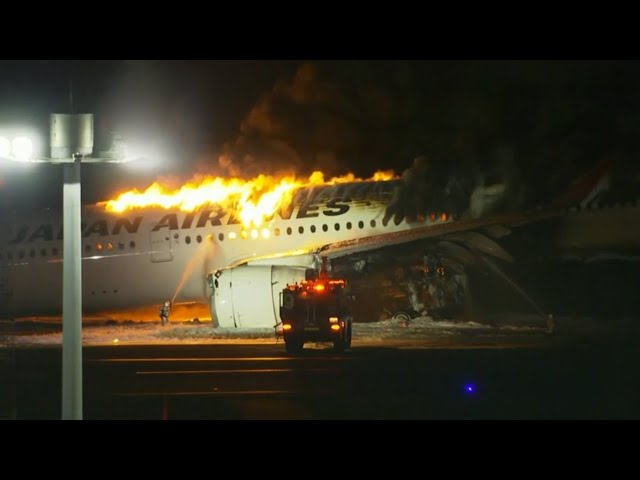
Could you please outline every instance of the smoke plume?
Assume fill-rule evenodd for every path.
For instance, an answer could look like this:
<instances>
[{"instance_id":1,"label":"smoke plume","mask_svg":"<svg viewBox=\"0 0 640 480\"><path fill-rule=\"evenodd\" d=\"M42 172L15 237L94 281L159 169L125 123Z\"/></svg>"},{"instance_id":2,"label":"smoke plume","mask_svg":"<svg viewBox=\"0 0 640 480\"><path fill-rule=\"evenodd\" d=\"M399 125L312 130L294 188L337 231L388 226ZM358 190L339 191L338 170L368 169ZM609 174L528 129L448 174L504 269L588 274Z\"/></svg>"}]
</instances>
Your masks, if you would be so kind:
<instances>
[{"instance_id":1,"label":"smoke plume","mask_svg":"<svg viewBox=\"0 0 640 480\"><path fill-rule=\"evenodd\" d=\"M393 131L397 122L407 117L413 107L402 85L403 80L371 75L373 66L362 64L349 65L344 72L333 63L303 63L292 78L279 80L271 91L261 97L242 122L238 136L225 144L218 164L231 175L253 175L260 173L294 172L306 174L318 169L329 175L338 175L353 170L363 175L370 175L379 166L389 168L398 157L390 147L393 143ZM383 89L385 83L397 88Z\"/></svg>"}]
</instances>

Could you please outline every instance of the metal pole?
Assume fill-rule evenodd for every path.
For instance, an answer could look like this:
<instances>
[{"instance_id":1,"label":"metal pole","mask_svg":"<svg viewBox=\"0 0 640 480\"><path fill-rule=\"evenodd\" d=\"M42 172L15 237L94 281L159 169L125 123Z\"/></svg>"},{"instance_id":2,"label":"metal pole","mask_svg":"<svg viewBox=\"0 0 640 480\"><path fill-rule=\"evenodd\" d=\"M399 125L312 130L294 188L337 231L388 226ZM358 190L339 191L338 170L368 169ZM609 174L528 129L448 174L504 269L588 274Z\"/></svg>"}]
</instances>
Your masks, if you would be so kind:
<instances>
[{"instance_id":1,"label":"metal pole","mask_svg":"<svg viewBox=\"0 0 640 480\"><path fill-rule=\"evenodd\" d=\"M80 177L81 155L74 155L74 163L64 163L63 210L63 343L62 386L62 420L82 420L83 405L82 388L82 295L81 222L81 188Z\"/></svg>"}]
</instances>

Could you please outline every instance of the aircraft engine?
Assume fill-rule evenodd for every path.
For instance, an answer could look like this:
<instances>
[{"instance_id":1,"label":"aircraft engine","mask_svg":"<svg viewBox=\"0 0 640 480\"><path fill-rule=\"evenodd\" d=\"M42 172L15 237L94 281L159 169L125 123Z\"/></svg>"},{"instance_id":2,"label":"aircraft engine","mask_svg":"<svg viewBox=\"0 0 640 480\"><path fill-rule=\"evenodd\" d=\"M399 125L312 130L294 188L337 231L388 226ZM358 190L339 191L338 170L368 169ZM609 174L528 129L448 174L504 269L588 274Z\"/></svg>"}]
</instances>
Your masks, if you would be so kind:
<instances>
[{"instance_id":1,"label":"aircraft engine","mask_svg":"<svg viewBox=\"0 0 640 480\"><path fill-rule=\"evenodd\" d=\"M280 293L286 286L305 279L306 267L289 266L254 265L237 267L226 270L221 270L209 275L209 284L211 288L210 305L213 326L227 328L265 328L274 327L280 322L279 311Z\"/></svg>"}]
</instances>

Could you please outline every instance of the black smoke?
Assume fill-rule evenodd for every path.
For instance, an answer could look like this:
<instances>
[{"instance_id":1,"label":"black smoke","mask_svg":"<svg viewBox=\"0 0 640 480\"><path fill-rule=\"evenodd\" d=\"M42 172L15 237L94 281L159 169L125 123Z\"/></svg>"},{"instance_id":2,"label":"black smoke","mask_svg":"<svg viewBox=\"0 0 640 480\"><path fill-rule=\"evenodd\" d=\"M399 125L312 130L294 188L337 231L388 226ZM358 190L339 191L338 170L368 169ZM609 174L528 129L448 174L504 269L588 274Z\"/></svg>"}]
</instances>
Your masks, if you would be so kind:
<instances>
[{"instance_id":1,"label":"black smoke","mask_svg":"<svg viewBox=\"0 0 640 480\"><path fill-rule=\"evenodd\" d=\"M633 62L537 61L326 61L302 63L294 75L280 79L250 110L241 123L239 133L226 142L216 166L229 174L249 176L259 173L293 172L306 174L318 168L331 175L352 171L362 178L381 168L400 171L405 188L398 192L389 213L394 217L419 215L429 208L440 211L460 211L469 206L471 196L477 188L503 183L505 190L494 208L514 208L540 204L557 195L594 164L608 158L614 158L620 184L638 176L635 158L638 154L637 127L640 123L640 67Z\"/></svg>"},{"instance_id":2,"label":"black smoke","mask_svg":"<svg viewBox=\"0 0 640 480\"><path fill-rule=\"evenodd\" d=\"M411 221L430 215L438 216L443 213L459 217L464 214L477 217L490 212L514 210L526 207L530 200L521 171L514 161L512 152L507 149L501 151L493 165L484 165L471 161L458 163L445 161L422 156L415 158L412 165L403 172L400 180L394 189L393 197L385 212L384 223L392 219L397 225L405 218Z\"/></svg>"},{"instance_id":3,"label":"black smoke","mask_svg":"<svg viewBox=\"0 0 640 480\"><path fill-rule=\"evenodd\" d=\"M640 111L640 63L622 61L153 61L78 61L2 62L3 78L0 91L3 107L2 118L12 123L21 119L27 124L37 117L45 130L49 113L69 108L69 81L73 80L75 110L95 112L98 149L107 147L112 130L135 142L162 145L169 160L147 174L123 174L115 169L85 169L87 201L103 200L117 183L118 188L144 187L156 175L178 174L189 179L195 172L219 175L231 174L249 177L259 173L295 172L303 175L319 168L329 175L351 171L364 178L379 169L416 170L435 177L446 193L450 180L466 192L475 181L493 182L492 176L504 176L502 152L509 152L511 168L520 178L513 202L521 195L534 205L595 163L610 157L617 163L614 184L626 185L626 191L637 190ZM428 188L432 193L415 193L424 201L440 201L431 179L413 178L407 181ZM433 166L411 168L415 158L425 156ZM17 179L6 177L4 191ZM24 174L25 184L32 179Z\"/></svg>"},{"instance_id":4,"label":"black smoke","mask_svg":"<svg viewBox=\"0 0 640 480\"><path fill-rule=\"evenodd\" d=\"M225 144L223 153L219 158L219 165L233 175L286 171L307 174L318 168L329 175L337 175L352 171L360 175L371 175L375 169L389 169L401 164L399 159L406 158L398 133L401 125L407 121L416 107L408 71L399 63L335 62L308 62L302 64L292 78L280 79L270 92L263 95L242 121L239 134Z\"/></svg>"}]
</instances>

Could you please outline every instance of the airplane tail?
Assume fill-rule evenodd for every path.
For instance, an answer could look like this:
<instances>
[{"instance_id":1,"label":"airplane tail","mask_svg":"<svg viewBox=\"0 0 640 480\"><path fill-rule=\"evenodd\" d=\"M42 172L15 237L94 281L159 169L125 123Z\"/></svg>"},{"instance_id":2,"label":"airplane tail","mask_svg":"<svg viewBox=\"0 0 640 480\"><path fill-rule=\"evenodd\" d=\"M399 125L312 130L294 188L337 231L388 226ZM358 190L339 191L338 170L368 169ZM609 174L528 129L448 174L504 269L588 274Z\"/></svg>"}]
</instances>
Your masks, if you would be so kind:
<instances>
[{"instance_id":1,"label":"airplane tail","mask_svg":"<svg viewBox=\"0 0 640 480\"><path fill-rule=\"evenodd\" d=\"M549 209L561 209L576 206L582 202L591 198L599 191L599 188L605 180L613 164L612 159L607 159L600 162L592 169L571 185L568 191L551 201L546 207Z\"/></svg>"}]
</instances>

